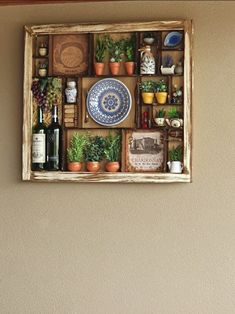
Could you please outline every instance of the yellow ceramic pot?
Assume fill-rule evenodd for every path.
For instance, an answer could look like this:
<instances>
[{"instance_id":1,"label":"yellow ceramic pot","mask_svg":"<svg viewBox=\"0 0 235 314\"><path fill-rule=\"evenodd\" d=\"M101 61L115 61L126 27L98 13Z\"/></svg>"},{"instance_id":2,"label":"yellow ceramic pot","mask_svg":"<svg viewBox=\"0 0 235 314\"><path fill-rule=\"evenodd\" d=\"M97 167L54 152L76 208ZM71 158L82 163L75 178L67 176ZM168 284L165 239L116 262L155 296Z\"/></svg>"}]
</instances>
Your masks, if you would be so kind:
<instances>
[{"instance_id":1,"label":"yellow ceramic pot","mask_svg":"<svg viewBox=\"0 0 235 314\"><path fill-rule=\"evenodd\" d=\"M148 92L142 92L142 98L144 103L147 104L152 104L153 102L154 97L154 93Z\"/></svg>"},{"instance_id":2,"label":"yellow ceramic pot","mask_svg":"<svg viewBox=\"0 0 235 314\"><path fill-rule=\"evenodd\" d=\"M155 96L157 100L158 105L159 104L165 104L167 101L167 92L157 92L156 94L155 92Z\"/></svg>"}]
</instances>

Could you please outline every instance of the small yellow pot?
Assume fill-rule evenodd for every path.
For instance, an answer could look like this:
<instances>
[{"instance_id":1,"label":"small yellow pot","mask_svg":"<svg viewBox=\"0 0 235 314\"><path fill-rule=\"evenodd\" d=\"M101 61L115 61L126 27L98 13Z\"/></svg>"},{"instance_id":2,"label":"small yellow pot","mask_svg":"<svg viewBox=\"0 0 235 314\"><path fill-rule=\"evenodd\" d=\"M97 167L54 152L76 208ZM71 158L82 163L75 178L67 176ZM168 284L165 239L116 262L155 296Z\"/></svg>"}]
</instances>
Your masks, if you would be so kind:
<instances>
[{"instance_id":1,"label":"small yellow pot","mask_svg":"<svg viewBox=\"0 0 235 314\"><path fill-rule=\"evenodd\" d=\"M155 92L155 96L157 100L158 105L159 104L165 104L167 101L167 92L157 92L156 94Z\"/></svg>"},{"instance_id":2,"label":"small yellow pot","mask_svg":"<svg viewBox=\"0 0 235 314\"><path fill-rule=\"evenodd\" d=\"M148 92L142 92L142 97L144 104L152 104L153 102L154 97L154 93Z\"/></svg>"}]
</instances>

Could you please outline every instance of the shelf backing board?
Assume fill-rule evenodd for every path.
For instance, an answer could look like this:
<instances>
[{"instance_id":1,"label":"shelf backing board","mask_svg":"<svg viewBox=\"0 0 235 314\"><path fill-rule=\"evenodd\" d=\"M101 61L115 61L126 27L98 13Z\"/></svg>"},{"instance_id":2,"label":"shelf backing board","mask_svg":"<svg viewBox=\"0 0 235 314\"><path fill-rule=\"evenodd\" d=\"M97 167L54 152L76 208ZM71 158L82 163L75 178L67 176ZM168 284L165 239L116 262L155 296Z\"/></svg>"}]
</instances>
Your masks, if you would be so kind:
<instances>
[{"instance_id":1,"label":"shelf backing board","mask_svg":"<svg viewBox=\"0 0 235 314\"><path fill-rule=\"evenodd\" d=\"M53 75L79 75L84 74L85 76L88 72L88 59L89 55L88 50L88 34L76 34L74 35L54 35L52 38L52 69Z\"/></svg>"},{"instance_id":2,"label":"shelf backing board","mask_svg":"<svg viewBox=\"0 0 235 314\"><path fill-rule=\"evenodd\" d=\"M180 20L176 21L161 21L108 24L60 24L25 26L24 106L23 117L23 159L22 180L41 181L93 182L158 183L183 182L191 182L192 178L191 166L192 142L191 122L192 90L192 20ZM164 149L164 160L161 168L150 171L136 171L129 168L127 154L129 134L138 134L146 130L137 129L138 112L142 111L141 106L140 95L135 88L140 80L152 79L154 76L139 76L140 54L136 49L135 58L135 73L132 77L126 75L124 63L121 64L121 70L117 77L110 74L108 55L105 56L105 70L104 75L99 77L95 76L93 67L96 37L108 34L114 39L128 37L135 33L137 49L143 46L143 35L146 31L155 33L155 46L152 47L154 55L160 55L157 67L156 77L162 77L168 81L172 91L172 86L176 85L183 88L183 104L176 104L183 115L184 125L181 129L168 132L154 126L145 132L156 132L159 136L163 134L164 146L169 148L177 144L183 145L183 161L184 169L182 174L174 174L167 172L166 166L167 156L167 149ZM48 171L37 172L31 171L31 149L32 127L35 123L36 105L32 97L31 88L33 78L38 76L36 69L40 62L48 62L48 76L62 77L63 83L68 78L75 78L78 83L78 92L79 96L75 105L67 105L64 99L64 86L59 104L59 121L64 126L63 165L63 171L52 172ZM95 135L105 136L114 131L122 132L121 172L115 173L105 172L105 161L102 162L101 172L97 173L86 172L85 165L81 173L73 173L66 171L66 151L73 132L90 132ZM112 127L106 127L98 124L89 117L86 107L86 98L88 90L98 81L108 77L119 79L125 84L130 91L132 99L132 108L127 118L121 123ZM161 58L168 54L173 57L174 64L183 60L184 72L182 76L176 76L160 75ZM165 36L173 31L180 31L183 35L182 43L175 47L164 47ZM38 55L38 50L41 42L47 42L49 51L48 55L43 58ZM66 126L64 118L73 118L72 122ZM74 113L67 112L67 117L65 109L74 109ZM152 143L148 137L143 145ZM153 115L157 105L150 109ZM49 113L48 118L47 125L50 118Z\"/></svg>"}]
</instances>

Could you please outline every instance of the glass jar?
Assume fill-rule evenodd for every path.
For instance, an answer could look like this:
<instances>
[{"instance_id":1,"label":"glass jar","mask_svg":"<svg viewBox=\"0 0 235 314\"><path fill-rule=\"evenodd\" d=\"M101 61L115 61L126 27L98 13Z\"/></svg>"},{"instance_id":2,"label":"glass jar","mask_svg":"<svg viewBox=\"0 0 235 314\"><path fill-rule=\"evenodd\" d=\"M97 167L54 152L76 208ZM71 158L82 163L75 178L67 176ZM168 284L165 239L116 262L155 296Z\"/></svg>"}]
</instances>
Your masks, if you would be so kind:
<instances>
[{"instance_id":1,"label":"glass jar","mask_svg":"<svg viewBox=\"0 0 235 314\"><path fill-rule=\"evenodd\" d=\"M41 77L46 77L47 75L47 64L43 63L41 63L39 64L38 75Z\"/></svg>"},{"instance_id":2,"label":"glass jar","mask_svg":"<svg viewBox=\"0 0 235 314\"><path fill-rule=\"evenodd\" d=\"M38 51L40 57L41 56L47 56L48 51L47 50L47 44L45 43L41 43Z\"/></svg>"}]
</instances>

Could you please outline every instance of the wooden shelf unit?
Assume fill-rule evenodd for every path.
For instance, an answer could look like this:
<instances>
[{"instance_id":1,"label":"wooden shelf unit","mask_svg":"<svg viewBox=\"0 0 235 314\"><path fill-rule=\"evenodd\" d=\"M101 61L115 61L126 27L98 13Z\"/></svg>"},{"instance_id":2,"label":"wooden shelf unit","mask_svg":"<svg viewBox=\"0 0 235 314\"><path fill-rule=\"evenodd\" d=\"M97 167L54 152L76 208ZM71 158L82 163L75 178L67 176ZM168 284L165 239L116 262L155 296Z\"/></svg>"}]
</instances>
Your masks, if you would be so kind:
<instances>
[{"instance_id":1,"label":"wooden shelf unit","mask_svg":"<svg viewBox=\"0 0 235 314\"><path fill-rule=\"evenodd\" d=\"M192 97L192 22L188 20L181 20L177 21L163 21L111 24L78 24L25 26L24 80L23 144L22 179L27 181L70 182L124 182L149 183L192 182L191 160L192 156L192 119L191 115ZM31 152L33 117L34 116L31 86L34 78L39 78L38 71L38 64L41 60L48 64L48 77L57 77L62 79L62 97L60 110L61 122L63 130L63 142L62 171L41 171L36 172L31 170ZM96 135L106 135L113 130L117 130L122 136L121 172L109 173L105 171L104 160L100 173L89 173L84 166L81 172L75 173L67 171L66 160L66 153L69 141L74 132L90 132ZM105 78L116 78L125 84L130 92L132 100L132 107L130 113L124 121L117 125L111 127L107 127L97 124L89 115L86 108L87 93L94 83ZM113 76L109 71L107 58L104 75L99 76L95 75L93 67L94 59L94 49L96 41L96 35L110 34L116 38L134 34L136 42L135 61L135 71L133 75L128 76L125 72L123 64L119 75ZM126 147L126 139L129 131L138 134L138 132L163 132L163 150L164 159L162 171L128 171L126 165L127 156ZM167 82L168 90L168 103L161 105L154 102L152 106L144 104L138 86L141 80L156 80L163 79ZM144 46L143 34L148 31L154 33L155 42L150 46L156 61L156 75L140 75L140 68L141 59L138 49ZM63 67L63 63L58 60L58 52L62 41L64 45L69 41L76 41L82 50L84 62L80 65L75 64L71 66L71 71ZM154 115L159 108L163 108L167 111L170 107L178 107L182 115L184 123L182 128L158 127L154 121ZM180 143L183 148L183 174L168 173L167 162L169 148L175 143ZM183 60L183 74L163 75L160 70L162 59L165 54L172 55L175 64L178 60ZM76 80L78 93L76 103L72 104L66 103L64 92L67 79ZM182 31L183 39L180 45L173 48L163 46L164 38L171 31ZM172 93L175 84L182 86L183 98L181 103L172 103ZM144 110L148 110L150 121L149 129L142 129L141 121ZM38 53L38 47L42 41L46 41L48 48L48 55L41 57Z\"/></svg>"}]
</instances>

